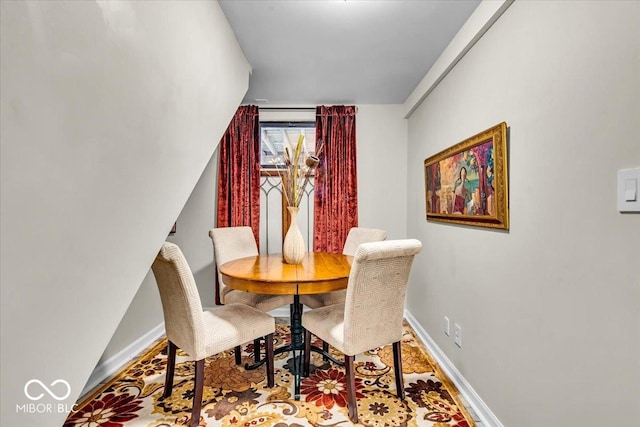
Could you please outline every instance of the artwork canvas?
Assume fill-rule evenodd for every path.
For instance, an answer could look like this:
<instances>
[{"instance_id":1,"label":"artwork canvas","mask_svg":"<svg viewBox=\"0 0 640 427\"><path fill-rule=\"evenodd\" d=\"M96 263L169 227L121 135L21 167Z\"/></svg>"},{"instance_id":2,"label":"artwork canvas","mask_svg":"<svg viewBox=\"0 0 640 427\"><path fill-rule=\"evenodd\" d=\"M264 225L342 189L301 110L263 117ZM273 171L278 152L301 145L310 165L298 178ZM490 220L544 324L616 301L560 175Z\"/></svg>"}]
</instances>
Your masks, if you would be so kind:
<instances>
[{"instance_id":1,"label":"artwork canvas","mask_svg":"<svg viewBox=\"0 0 640 427\"><path fill-rule=\"evenodd\" d=\"M506 148L506 123L503 122L426 159L424 163L426 194L426 215L428 220L476 226L509 229L508 212L507 165Z\"/></svg>"}]
</instances>

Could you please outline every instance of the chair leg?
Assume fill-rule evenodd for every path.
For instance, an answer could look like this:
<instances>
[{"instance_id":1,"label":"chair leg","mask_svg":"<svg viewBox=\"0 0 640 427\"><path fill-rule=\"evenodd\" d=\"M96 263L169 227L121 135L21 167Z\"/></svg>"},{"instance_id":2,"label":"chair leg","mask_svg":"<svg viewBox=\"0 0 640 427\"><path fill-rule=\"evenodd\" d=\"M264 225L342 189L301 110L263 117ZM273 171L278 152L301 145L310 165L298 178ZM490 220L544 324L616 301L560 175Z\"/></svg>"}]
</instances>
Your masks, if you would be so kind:
<instances>
[{"instance_id":1,"label":"chair leg","mask_svg":"<svg viewBox=\"0 0 640 427\"><path fill-rule=\"evenodd\" d=\"M265 337L266 348L267 368L267 386L270 388L274 386L274 359L273 338L273 334L270 334Z\"/></svg>"},{"instance_id":2,"label":"chair leg","mask_svg":"<svg viewBox=\"0 0 640 427\"><path fill-rule=\"evenodd\" d=\"M236 346L234 350L235 358L235 363L236 365L240 365L241 363L241 346Z\"/></svg>"},{"instance_id":3,"label":"chair leg","mask_svg":"<svg viewBox=\"0 0 640 427\"><path fill-rule=\"evenodd\" d=\"M354 356L349 356L345 355L345 364L347 388L348 405L348 414L350 419L354 424L358 424L358 417L356 396L354 371L353 368Z\"/></svg>"},{"instance_id":4,"label":"chair leg","mask_svg":"<svg viewBox=\"0 0 640 427\"><path fill-rule=\"evenodd\" d=\"M323 341L323 345L322 347L324 352L329 353L329 346L327 342ZM330 360L325 356L323 356L323 360L324 362L328 362Z\"/></svg>"},{"instance_id":5,"label":"chair leg","mask_svg":"<svg viewBox=\"0 0 640 427\"><path fill-rule=\"evenodd\" d=\"M393 347L394 365L396 381L397 396L404 401L405 395L403 384L402 359L401 361L401 341L393 342Z\"/></svg>"},{"instance_id":6,"label":"chair leg","mask_svg":"<svg viewBox=\"0 0 640 427\"><path fill-rule=\"evenodd\" d=\"M311 341L311 332L305 329L304 332L304 344L305 348L304 348L303 371L303 377L309 377L310 365Z\"/></svg>"},{"instance_id":7,"label":"chair leg","mask_svg":"<svg viewBox=\"0 0 640 427\"><path fill-rule=\"evenodd\" d=\"M167 348L167 366L165 384L165 388L163 393L163 397L167 398L171 395L172 391L174 371L175 369L176 345L170 341L168 341Z\"/></svg>"},{"instance_id":8,"label":"chair leg","mask_svg":"<svg viewBox=\"0 0 640 427\"><path fill-rule=\"evenodd\" d=\"M206 360L202 359L195 362L195 370L194 393L192 415L190 425L190 427L198 427L201 412L202 404L203 391L204 379L204 364Z\"/></svg>"},{"instance_id":9,"label":"chair leg","mask_svg":"<svg viewBox=\"0 0 640 427\"><path fill-rule=\"evenodd\" d=\"M254 340L254 359L257 364L261 359L261 339L259 338L255 339Z\"/></svg>"}]
</instances>

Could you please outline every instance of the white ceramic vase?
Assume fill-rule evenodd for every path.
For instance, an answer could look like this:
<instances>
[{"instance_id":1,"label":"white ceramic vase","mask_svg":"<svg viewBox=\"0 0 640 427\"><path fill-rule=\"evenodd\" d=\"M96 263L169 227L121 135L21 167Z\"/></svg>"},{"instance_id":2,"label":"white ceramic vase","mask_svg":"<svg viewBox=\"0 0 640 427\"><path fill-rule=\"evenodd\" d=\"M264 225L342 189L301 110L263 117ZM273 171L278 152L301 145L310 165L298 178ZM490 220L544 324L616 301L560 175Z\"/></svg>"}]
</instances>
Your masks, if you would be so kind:
<instances>
[{"instance_id":1,"label":"white ceramic vase","mask_svg":"<svg viewBox=\"0 0 640 427\"><path fill-rule=\"evenodd\" d=\"M304 258L305 252L305 243L301 232L298 226L297 221L298 207L286 207L290 215L290 225L285 237L283 244L283 254L285 262L289 264L300 264Z\"/></svg>"}]
</instances>

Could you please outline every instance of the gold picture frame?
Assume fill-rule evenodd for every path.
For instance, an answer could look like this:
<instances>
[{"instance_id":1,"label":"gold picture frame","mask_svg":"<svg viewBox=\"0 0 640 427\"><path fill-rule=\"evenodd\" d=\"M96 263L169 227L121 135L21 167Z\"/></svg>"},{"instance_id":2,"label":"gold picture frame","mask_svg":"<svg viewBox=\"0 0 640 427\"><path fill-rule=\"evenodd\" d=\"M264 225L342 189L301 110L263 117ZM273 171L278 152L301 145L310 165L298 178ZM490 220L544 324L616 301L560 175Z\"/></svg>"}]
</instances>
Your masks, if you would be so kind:
<instances>
[{"instance_id":1,"label":"gold picture frame","mask_svg":"<svg viewBox=\"0 0 640 427\"><path fill-rule=\"evenodd\" d=\"M507 124L503 122L492 127L425 159L424 163L426 208L426 219L430 221L509 230L507 154Z\"/></svg>"}]
</instances>

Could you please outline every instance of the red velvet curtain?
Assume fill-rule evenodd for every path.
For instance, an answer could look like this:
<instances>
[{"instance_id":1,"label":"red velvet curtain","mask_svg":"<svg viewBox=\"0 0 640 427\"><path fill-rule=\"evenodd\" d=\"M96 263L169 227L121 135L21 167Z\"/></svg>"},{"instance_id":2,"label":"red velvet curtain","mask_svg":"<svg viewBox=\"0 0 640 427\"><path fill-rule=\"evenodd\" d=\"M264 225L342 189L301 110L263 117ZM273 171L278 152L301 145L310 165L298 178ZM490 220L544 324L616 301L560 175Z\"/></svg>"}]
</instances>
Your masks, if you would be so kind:
<instances>
[{"instance_id":1,"label":"red velvet curtain","mask_svg":"<svg viewBox=\"0 0 640 427\"><path fill-rule=\"evenodd\" d=\"M316 137L317 145L322 140L323 148L319 155L320 163L316 170L315 183L314 231L314 251L324 252L341 253L349 230L358 224L356 151L356 106L319 106L316 110Z\"/></svg>"},{"instance_id":2,"label":"red velvet curtain","mask_svg":"<svg viewBox=\"0 0 640 427\"><path fill-rule=\"evenodd\" d=\"M217 218L217 227L242 226L251 226L259 248L260 192L260 133L259 112L257 106L240 106L236 112L219 144L218 189Z\"/></svg>"}]
</instances>

